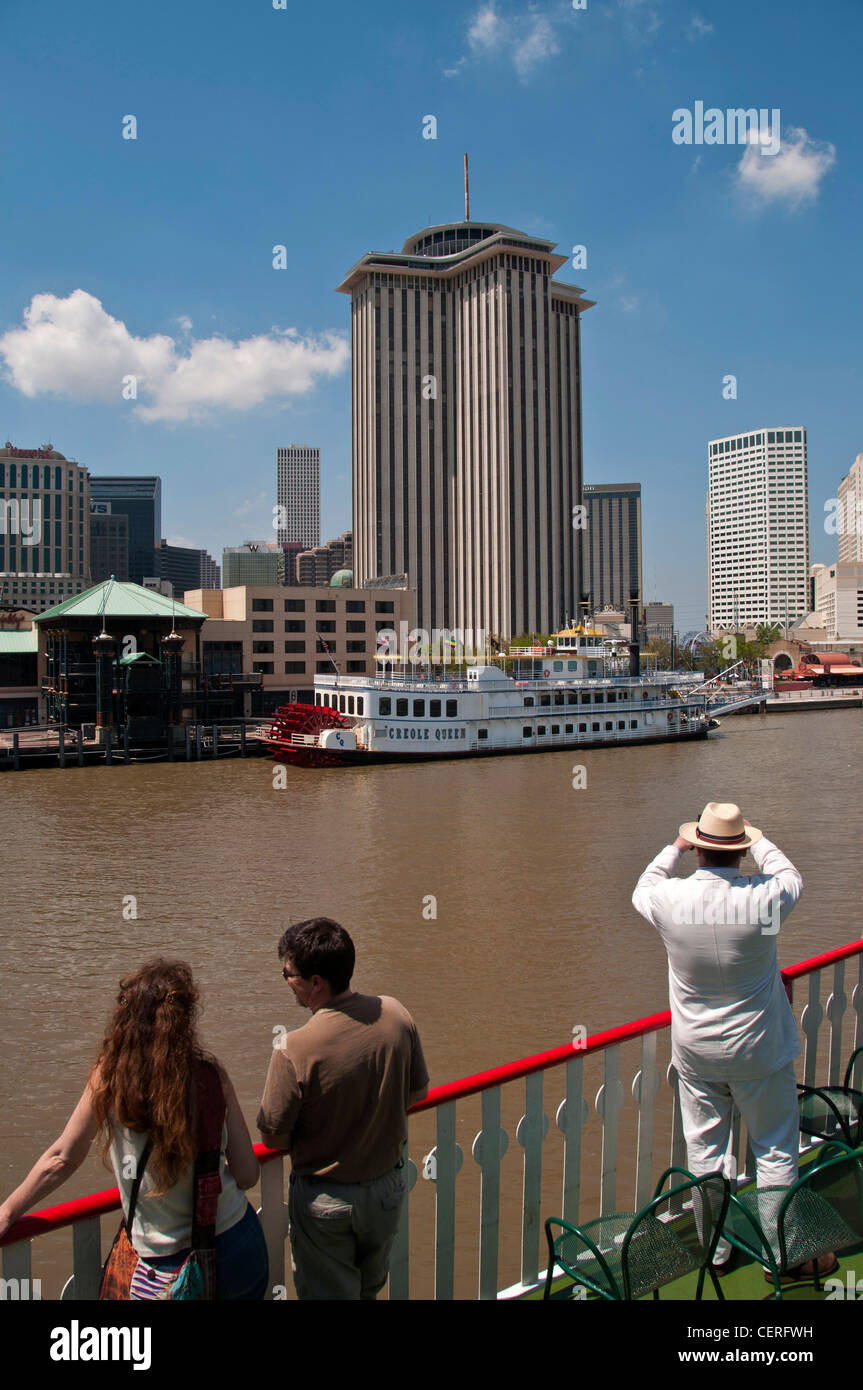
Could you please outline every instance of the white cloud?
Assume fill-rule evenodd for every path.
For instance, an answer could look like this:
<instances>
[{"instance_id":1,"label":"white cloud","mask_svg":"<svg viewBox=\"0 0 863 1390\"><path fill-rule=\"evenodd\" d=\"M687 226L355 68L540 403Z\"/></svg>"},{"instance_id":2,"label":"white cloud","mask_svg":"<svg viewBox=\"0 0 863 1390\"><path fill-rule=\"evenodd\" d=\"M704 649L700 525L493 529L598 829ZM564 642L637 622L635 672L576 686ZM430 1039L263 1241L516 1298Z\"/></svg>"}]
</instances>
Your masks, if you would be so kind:
<instances>
[{"instance_id":1,"label":"white cloud","mask_svg":"<svg viewBox=\"0 0 863 1390\"><path fill-rule=\"evenodd\" d=\"M691 41L696 41L714 32L714 26L696 13L693 14L686 32L686 37Z\"/></svg>"},{"instance_id":2,"label":"white cloud","mask_svg":"<svg viewBox=\"0 0 863 1390\"><path fill-rule=\"evenodd\" d=\"M79 288L63 299L47 293L34 295L23 315L24 326L0 335L0 355L4 359L7 379L28 398L50 393L86 401L121 401L125 377L136 377L137 401L133 411L143 420L177 422L200 419L219 409L247 410L266 401L309 392L320 378L342 374L348 362L348 343L334 332L304 339L293 329L279 330L235 342L219 336L195 340L190 335L191 321L180 319L179 341L164 333L136 338L123 323L106 312L99 300Z\"/></svg>"},{"instance_id":3,"label":"white cloud","mask_svg":"<svg viewBox=\"0 0 863 1390\"><path fill-rule=\"evenodd\" d=\"M561 52L554 35L549 20L542 16L534 16L529 32L522 38L515 42L512 57L514 65L520 77L525 78L543 62Z\"/></svg>"},{"instance_id":4,"label":"white cloud","mask_svg":"<svg viewBox=\"0 0 863 1390\"><path fill-rule=\"evenodd\" d=\"M474 17L468 29L468 38L470 45L474 50L491 51L500 47L508 33L508 23L496 13L493 0L483 5Z\"/></svg>"},{"instance_id":5,"label":"white cloud","mask_svg":"<svg viewBox=\"0 0 863 1390\"><path fill-rule=\"evenodd\" d=\"M823 178L836 162L836 148L830 142L814 141L803 128L788 127L784 132L778 152L772 156L761 153L759 136L754 131L737 170L737 186L752 201L762 206L774 202L785 202L794 207L817 198Z\"/></svg>"},{"instance_id":6,"label":"white cloud","mask_svg":"<svg viewBox=\"0 0 863 1390\"><path fill-rule=\"evenodd\" d=\"M467 35L471 56L478 60L498 56L511 63L520 78L525 81L540 65L561 51L550 17L535 10L516 16L506 17L497 12L495 0L485 0L469 23ZM444 70L444 76L455 76L461 72L469 59L464 54L456 63Z\"/></svg>"}]
</instances>

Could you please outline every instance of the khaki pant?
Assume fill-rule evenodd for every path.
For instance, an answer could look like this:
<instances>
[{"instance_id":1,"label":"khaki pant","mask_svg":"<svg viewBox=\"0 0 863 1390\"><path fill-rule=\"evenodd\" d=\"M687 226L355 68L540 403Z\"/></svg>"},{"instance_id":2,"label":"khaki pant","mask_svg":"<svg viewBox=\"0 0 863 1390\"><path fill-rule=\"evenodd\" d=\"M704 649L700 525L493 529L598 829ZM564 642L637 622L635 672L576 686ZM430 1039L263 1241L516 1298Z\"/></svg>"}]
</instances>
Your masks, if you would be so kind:
<instances>
[{"instance_id":1,"label":"khaki pant","mask_svg":"<svg viewBox=\"0 0 863 1390\"><path fill-rule=\"evenodd\" d=\"M379 1178L355 1184L337 1182L291 1174L289 1197L289 1222L293 1274L299 1300L373 1300L387 1280L389 1254L399 1221L406 1188L403 1164Z\"/></svg>"}]
</instances>

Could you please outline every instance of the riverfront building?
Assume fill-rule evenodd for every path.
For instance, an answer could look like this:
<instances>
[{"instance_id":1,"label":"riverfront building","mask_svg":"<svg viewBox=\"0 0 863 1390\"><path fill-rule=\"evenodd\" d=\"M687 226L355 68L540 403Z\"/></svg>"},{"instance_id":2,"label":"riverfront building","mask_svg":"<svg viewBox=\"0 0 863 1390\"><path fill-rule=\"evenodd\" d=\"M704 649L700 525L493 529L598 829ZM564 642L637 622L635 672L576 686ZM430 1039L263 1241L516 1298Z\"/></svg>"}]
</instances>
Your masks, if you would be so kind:
<instances>
[{"instance_id":1,"label":"riverfront building","mask_svg":"<svg viewBox=\"0 0 863 1390\"><path fill-rule=\"evenodd\" d=\"M313 703L315 674L334 672L334 663L344 675L373 675L376 670L377 633L394 629L403 646L415 623L412 591L406 589L362 590L343 586L337 573L331 588L252 585L185 593L184 603L208 615L202 634L202 672L207 681L235 678L245 672L257 679L248 714L269 713L282 704L295 701Z\"/></svg>"},{"instance_id":2,"label":"riverfront building","mask_svg":"<svg viewBox=\"0 0 863 1390\"><path fill-rule=\"evenodd\" d=\"M320 449L291 444L277 449L277 500L280 511L278 520L285 522L276 529L279 543L299 542L305 548L310 549L320 545Z\"/></svg>"},{"instance_id":3,"label":"riverfront building","mask_svg":"<svg viewBox=\"0 0 863 1390\"><path fill-rule=\"evenodd\" d=\"M863 560L815 567L814 580L814 609L821 621L828 641L857 642L863 641Z\"/></svg>"},{"instance_id":4,"label":"riverfront building","mask_svg":"<svg viewBox=\"0 0 863 1390\"><path fill-rule=\"evenodd\" d=\"M161 539L161 479L154 476L95 476L90 478L90 498L93 510L103 516L128 517L128 581L141 585L144 576L154 575L155 551Z\"/></svg>"},{"instance_id":5,"label":"riverfront building","mask_svg":"<svg viewBox=\"0 0 863 1390\"><path fill-rule=\"evenodd\" d=\"M88 588L90 581L90 506L88 469L48 445L35 449L17 448L7 441L0 455L0 605L40 612Z\"/></svg>"},{"instance_id":6,"label":"riverfront building","mask_svg":"<svg viewBox=\"0 0 863 1390\"><path fill-rule=\"evenodd\" d=\"M591 304L577 287L552 279L567 262L549 242L499 224L467 221L426 228L405 242L401 253L366 253L337 288L351 297L354 575L358 585L405 573L417 596L417 621L424 629L458 627L506 636L554 629L577 610L581 597L581 532L573 526L573 508L582 501L580 316Z\"/></svg>"},{"instance_id":7,"label":"riverfront building","mask_svg":"<svg viewBox=\"0 0 863 1390\"><path fill-rule=\"evenodd\" d=\"M777 624L789 629L808 611L809 542L806 429L801 428L761 429L708 442L709 489L707 503L708 573L708 627L711 632L736 629L744 625Z\"/></svg>"},{"instance_id":8,"label":"riverfront building","mask_svg":"<svg viewBox=\"0 0 863 1390\"><path fill-rule=\"evenodd\" d=\"M587 525L585 533L583 587L595 610L618 607L628 614L631 597L642 593L641 487L639 483L584 485L583 500L587 513Z\"/></svg>"}]
</instances>

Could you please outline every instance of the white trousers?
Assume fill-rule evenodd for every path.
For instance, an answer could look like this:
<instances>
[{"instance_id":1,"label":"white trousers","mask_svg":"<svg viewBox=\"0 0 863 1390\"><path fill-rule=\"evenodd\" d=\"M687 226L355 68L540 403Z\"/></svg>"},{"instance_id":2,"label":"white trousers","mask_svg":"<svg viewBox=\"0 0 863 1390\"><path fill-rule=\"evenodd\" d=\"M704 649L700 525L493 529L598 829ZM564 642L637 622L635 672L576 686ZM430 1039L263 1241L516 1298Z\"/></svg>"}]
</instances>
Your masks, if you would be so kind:
<instances>
[{"instance_id":1,"label":"white trousers","mask_svg":"<svg viewBox=\"0 0 863 1390\"><path fill-rule=\"evenodd\" d=\"M790 1062L770 1076L749 1080L714 1081L678 1079L682 1125L687 1145L689 1170L696 1176L719 1171L729 1174L732 1109L735 1103L746 1126L757 1167L758 1187L790 1187L798 1178L799 1118L794 1062ZM720 1239L715 1257L719 1262L728 1256L730 1245Z\"/></svg>"}]
</instances>

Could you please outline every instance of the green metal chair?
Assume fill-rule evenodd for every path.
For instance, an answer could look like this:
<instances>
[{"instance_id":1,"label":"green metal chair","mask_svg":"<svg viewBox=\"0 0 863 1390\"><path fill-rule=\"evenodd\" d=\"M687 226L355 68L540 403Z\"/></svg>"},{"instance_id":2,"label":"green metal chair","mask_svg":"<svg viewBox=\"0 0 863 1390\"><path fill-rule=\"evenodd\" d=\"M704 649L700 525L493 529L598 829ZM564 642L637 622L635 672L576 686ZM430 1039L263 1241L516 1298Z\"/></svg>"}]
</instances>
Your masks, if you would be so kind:
<instances>
[{"instance_id":1,"label":"green metal chair","mask_svg":"<svg viewBox=\"0 0 863 1390\"><path fill-rule=\"evenodd\" d=\"M650 1291L657 1300L660 1287L698 1269L696 1299L702 1296L705 1272L709 1273L720 1300L725 1296L710 1265L728 1209L731 1186L721 1173L696 1177L684 1169L672 1167L663 1172L652 1199L639 1213L621 1212L598 1218L578 1228L557 1217L546 1219L545 1228L549 1251L543 1298L549 1299L556 1265L577 1283L609 1301L626 1301L640 1298ZM674 1173L686 1180L662 1192L665 1182ZM552 1227L561 1227L561 1233L555 1238Z\"/></svg>"},{"instance_id":2,"label":"green metal chair","mask_svg":"<svg viewBox=\"0 0 863 1390\"><path fill-rule=\"evenodd\" d=\"M863 1150L854 1150L839 1141L828 1144L806 1173L792 1187L769 1187L731 1195L724 1235L732 1244L763 1264L772 1278L775 1299L782 1299L781 1276L793 1273L805 1262L813 1261L813 1287L820 1289L817 1261L819 1256L863 1242Z\"/></svg>"},{"instance_id":3,"label":"green metal chair","mask_svg":"<svg viewBox=\"0 0 863 1390\"><path fill-rule=\"evenodd\" d=\"M863 1141L863 1091L853 1088L851 1083L857 1058L863 1055L863 1045L852 1052L842 1086L809 1087L798 1085L798 1099L801 1132L809 1136L842 1141L852 1148L858 1148Z\"/></svg>"}]
</instances>

